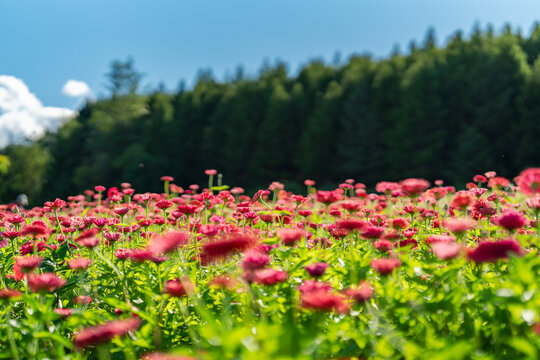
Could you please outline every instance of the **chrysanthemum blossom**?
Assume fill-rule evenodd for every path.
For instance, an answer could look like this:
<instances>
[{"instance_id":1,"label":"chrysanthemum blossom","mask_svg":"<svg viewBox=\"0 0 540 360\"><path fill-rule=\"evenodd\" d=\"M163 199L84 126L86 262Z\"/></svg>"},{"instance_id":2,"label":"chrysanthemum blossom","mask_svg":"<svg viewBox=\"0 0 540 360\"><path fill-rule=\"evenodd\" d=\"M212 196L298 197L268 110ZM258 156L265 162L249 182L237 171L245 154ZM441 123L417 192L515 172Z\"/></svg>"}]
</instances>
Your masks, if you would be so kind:
<instances>
[{"instance_id":1,"label":"chrysanthemum blossom","mask_svg":"<svg viewBox=\"0 0 540 360\"><path fill-rule=\"evenodd\" d=\"M327 263L323 262L317 262L319 263L314 263L307 266L305 268L309 275L313 277L321 277L326 271L329 266Z\"/></svg>"},{"instance_id":2,"label":"chrysanthemum blossom","mask_svg":"<svg viewBox=\"0 0 540 360\"><path fill-rule=\"evenodd\" d=\"M41 264L43 260L43 258L36 256L24 256L22 257L15 257L15 267L19 269L22 273L29 273L31 272Z\"/></svg>"},{"instance_id":3,"label":"chrysanthemum blossom","mask_svg":"<svg viewBox=\"0 0 540 360\"><path fill-rule=\"evenodd\" d=\"M343 294L348 297L359 303L364 302L370 299L373 295L374 291L370 284L366 281L362 281L358 287L349 288L342 291Z\"/></svg>"},{"instance_id":4,"label":"chrysanthemum blossom","mask_svg":"<svg viewBox=\"0 0 540 360\"><path fill-rule=\"evenodd\" d=\"M522 193L528 195L540 194L540 168L528 168L530 169L523 170L518 177L515 178L516 184L519 186Z\"/></svg>"},{"instance_id":5,"label":"chrysanthemum blossom","mask_svg":"<svg viewBox=\"0 0 540 360\"><path fill-rule=\"evenodd\" d=\"M492 242L490 241L485 241L480 243L475 249L469 250L468 255L468 259L478 263L489 262L496 262L497 260L507 258L510 253L513 253L517 255L521 255L521 249L520 244L515 240L509 239Z\"/></svg>"},{"instance_id":6,"label":"chrysanthemum blossom","mask_svg":"<svg viewBox=\"0 0 540 360\"><path fill-rule=\"evenodd\" d=\"M514 210L507 210L497 218L497 224L503 227L507 230L512 231L519 228L524 227L527 223L527 219L520 213Z\"/></svg>"},{"instance_id":7,"label":"chrysanthemum blossom","mask_svg":"<svg viewBox=\"0 0 540 360\"><path fill-rule=\"evenodd\" d=\"M85 328L81 330L75 335L73 339L75 347L79 349L84 349L88 347L107 343L117 336L122 336L128 333L128 332L137 330L141 324L141 320L135 317L122 320L116 320L100 325Z\"/></svg>"},{"instance_id":8,"label":"chrysanthemum blossom","mask_svg":"<svg viewBox=\"0 0 540 360\"><path fill-rule=\"evenodd\" d=\"M156 237L152 239L151 243L147 247L150 251L156 254L166 254L172 252L178 248L187 244L188 244L189 240L188 234L180 231L172 231L160 236Z\"/></svg>"},{"instance_id":9,"label":"chrysanthemum blossom","mask_svg":"<svg viewBox=\"0 0 540 360\"><path fill-rule=\"evenodd\" d=\"M287 272L274 269L269 268L265 269L259 269L254 271L253 281L261 285L272 285L283 282L287 279Z\"/></svg>"},{"instance_id":10,"label":"chrysanthemum blossom","mask_svg":"<svg viewBox=\"0 0 540 360\"><path fill-rule=\"evenodd\" d=\"M400 182L401 190L403 193L409 196L417 196L428 188L429 188L430 184L429 182L423 179L409 178L411 179L406 179Z\"/></svg>"},{"instance_id":11,"label":"chrysanthemum blossom","mask_svg":"<svg viewBox=\"0 0 540 360\"><path fill-rule=\"evenodd\" d=\"M80 270L88 268L92 262L93 261L87 258L81 257L69 260L68 264L71 270Z\"/></svg>"},{"instance_id":12,"label":"chrysanthemum blossom","mask_svg":"<svg viewBox=\"0 0 540 360\"><path fill-rule=\"evenodd\" d=\"M447 260L455 258L458 256L461 250L461 245L456 243L450 242L435 242L432 246L432 250L437 257L442 260Z\"/></svg>"},{"instance_id":13,"label":"chrysanthemum blossom","mask_svg":"<svg viewBox=\"0 0 540 360\"><path fill-rule=\"evenodd\" d=\"M277 231L277 235L280 240L283 244L287 246L291 246L302 239L302 237L306 236L306 232L304 230L300 229L280 229Z\"/></svg>"},{"instance_id":14,"label":"chrysanthemum blossom","mask_svg":"<svg viewBox=\"0 0 540 360\"><path fill-rule=\"evenodd\" d=\"M254 250L249 250L244 257L240 263L240 267L245 270L254 270L263 268L270 263L270 257L266 254L260 251Z\"/></svg>"},{"instance_id":15,"label":"chrysanthemum blossom","mask_svg":"<svg viewBox=\"0 0 540 360\"><path fill-rule=\"evenodd\" d=\"M235 253L241 252L246 250L252 247L256 244L256 239L250 236L239 234L233 234L225 238L213 241L206 242L202 247L202 253L207 260L211 261L213 260L225 258Z\"/></svg>"},{"instance_id":16,"label":"chrysanthemum blossom","mask_svg":"<svg viewBox=\"0 0 540 360\"><path fill-rule=\"evenodd\" d=\"M339 227L338 228L350 230L358 230L363 229L367 226L367 222L363 220L350 218L350 219L337 220L335 224Z\"/></svg>"},{"instance_id":17,"label":"chrysanthemum blossom","mask_svg":"<svg viewBox=\"0 0 540 360\"><path fill-rule=\"evenodd\" d=\"M65 285L66 281L53 273L42 273L44 274L33 275L28 278L28 286L32 292L51 292Z\"/></svg>"},{"instance_id":18,"label":"chrysanthemum blossom","mask_svg":"<svg viewBox=\"0 0 540 360\"><path fill-rule=\"evenodd\" d=\"M168 280L165 284L164 293L168 294L173 297L181 297L186 296L194 291L194 286L190 279L186 277L181 278L183 279L178 279Z\"/></svg>"},{"instance_id":19,"label":"chrysanthemum blossom","mask_svg":"<svg viewBox=\"0 0 540 360\"><path fill-rule=\"evenodd\" d=\"M345 314L349 311L349 307L344 296L323 290L318 290L301 294L301 303L303 308L320 311L333 312Z\"/></svg>"},{"instance_id":20,"label":"chrysanthemum blossom","mask_svg":"<svg viewBox=\"0 0 540 360\"><path fill-rule=\"evenodd\" d=\"M380 259L375 259L370 262L370 266L376 271L382 275L387 275L391 274L394 270L395 269L401 265L401 260L392 258L378 258Z\"/></svg>"},{"instance_id":21,"label":"chrysanthemum blossom","mask_svg":"<svg viewBox=\"0 0 540 360\"><path fill-rule=\"evenodd\" d=\"M464 217L460 218L447 218L443 223L444 227L451 232L455 234L461 234L476 227L476 223L472 219Z\"/></svg>"}]
</instances>

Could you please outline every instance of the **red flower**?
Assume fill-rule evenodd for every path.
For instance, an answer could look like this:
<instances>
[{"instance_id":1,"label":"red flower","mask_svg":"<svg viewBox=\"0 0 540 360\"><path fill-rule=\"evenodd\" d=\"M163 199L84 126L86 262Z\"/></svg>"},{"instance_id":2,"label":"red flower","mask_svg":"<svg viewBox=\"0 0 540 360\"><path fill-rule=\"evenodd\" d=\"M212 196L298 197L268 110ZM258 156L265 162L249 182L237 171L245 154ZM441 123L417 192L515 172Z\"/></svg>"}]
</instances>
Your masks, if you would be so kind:
<instances>
[{"instance_id":1,"label":"red flower","mask_svg":"<svg viewBox=\"0 0 540 360\"><path fill-rule=\"evenodd\" d=\"M239 234L235 234L223 239L215 241L208 242L204 244L202 248L202 252L205 258L210 261L215 259L224 258L234 253L243 251L255 245L256 242L254 238L244 235Z\"/></svg>"},{"instance_id":2,"label":"red flower","mask_svg":"<svg viewBox=\"0 0 540 360\"><path fill-rule=\"evenodd\" d=\"M305 230L299 229L280 229L276 232L278 237L285 246L293 246L296 242L301 240L306 234Z\"/></svg>"},{"instance_id":3,"label":"red flower","mask_svg":"<svg viewBox=\"0 0 540 360\"><path fill-rule=\"evenodd\" d=\"M300 293L305 293L315 291L323 290L327 292L331 291L332 289L331 285L328 283L315 280L305 280L302 284L298 286L298 289Z\"/></svg>"},{"instance_id":4,"label":"red flower","mask_svg":"<svg viewBox=\"0 0 540 360\"><path fill-rule=\"evenodd\" d=\"M317 263L311 264L305 267L306 271L313 277L319 277L323 275L326 271L329 265L328 264L323 262L321 262Z\"/></svg>"},{"instance_id":5,"label":"red flower","mask_svg":"<svg viewBox=\"0 0 540 360\"><path fill-rule=\"evenodd\" d=\"M362 232L361 235L366 238L371 239L379 238L384 233L385 229L384 227L371 226L367 226Z\"/></svg>"},{"instance_id":6,"label":"red flower","mask_svg":"<svg viewBox=\"0 0 540 360\"><path fill-rule=\"evenodd\" d=\"M15 257L14 271L16 267L18 269L23 273L29 273L31 272L41 264L43 259L41 257L35 256L26 256L22 257Z\"/></svg>"},{"instance_id":7,"label":"red flower","mask_svg":"<svg viewBox=\"0 0 540 360\"><path fill-rule=\"evenodd\" d=\"M520 256L521 252L520 244L516 241L512 239L508 239L506 240L501 240L494 242L485 241L480 243L477 248L468 251L468 258L473 261L478 263L489 262L495 262L500 259L508 257L508 254L512 252Z\"/></svg>"},{"instance_id":8,"label":"red flower","mask_svg":"<svg viewBox=\"0 0 540 360\"><path fill-rule=\"evenodd\" d=\"M107 343L115 337L124 335L131 331L138 329L141 323L140 319L135 317L123 320L115 320L104 324L81 329L74 337L74 344L79 349L83 349L92 346Z\"/></svg>"},{"instance_id":9,"label":"red flower","mask_svg":"<svg viewBox=\"0 0 540 360\"><path fill-rule=\"evenodd\" d=\"M284 282L287 278L287 272L269 268L267 269L259 269L254 271L253 275L253 281L259 284L264 285L272 285L278 283Z\"/></svg>"},{"instance_id":10,"label":"red flower","mask_svg":"<svg viewBox=\"0 0 540 360\"><path fill-rule=\"evenodd\" d=\"M166 254L171 252L177 249L178 247L186 245L189 241L188 235L186 233L179 231L172 231L160 236L152 239L151 243L148 245L147 249L156 254Z\"/></svg>"},{"instance_id":11,"label":"red flower","mask_svg":"<svg viewBox=\"0 0 540 360\"><path fill-rule=\"evenodd\" d=\"M114 209L115 214L119 215L119 216L127 214L129 212L129 208L125 207L121 207L123 208L118 208Z\"/></svg>"},{"instance_id":12,"label":"red flower","mask_svg":"<svg viewBox=\"0 0 540 360\"><path fill-rule=\"evenodd\" d=\"M468 207L474 202L475 198L474 194L470 191L460 191L458 192L457 192L450 204L451 207L457 209L464 210Z\"/></svg>"},{"instance_id":13,"label":"red flower","mask_svg":"<svg viewBox=\"0 0 540 360\"><path fill-rule=\"evenodd\" d=\"M192 282L186 276L181 279L168 280L165 284L164 293L168 294L173 297L180 297L185 296L194 291L194 287Z\"/></svg>"},{"instance_id":14,"label":"red flower","mask_svg":"<svg viewBox=\"0 0 540 360\"><path fill-rule=\"evenodd\" d=\"M316 196L316 200L319 202L326 204L334 203L335 202L341 200L342 196L336 192L334 191L317 191Z\"/></svg>"},{"instance_id":15,"label":"red flower","mask_svg":"<svg viewBox=\"0 0 540 360\"><path fill-rule=\"evenodd\" d=\"M510 181L507 179L503 177L492 177L494 178L490 178L488 182L488 187L492 188L497 187L505 187L509 185L510 185Z\"/></svg>"},{"instance_id":16,"label":"red flower","mask_svg":"<svg viewBox=\"0 0 540 360\"><path fill-rule=\"evenodd\" d=\"M401 187L401 191L405 194L409 196L414 196L418 195L428 188L430 186L429 182L423 179L418 179L413 178L409 179L406 179L400 182Z\"/></svg>"},{"instance_id":17,"label":"red flower","mask_svg":"<svg viewBox=\"0 0 540 360\"><path fill-rule=\"evenodd\" d=\"M392 249L393 245L394 244L390 241L385 239L383 239L376 241L374 244L375 248L379 251L385 253Z\"/></svg>"},{"instance_id":18,"label":"red flower","mask_svg":"<svg viewBox=\"0 0 540 360\"><path fill-rule=\"evenodd\" d=\"M401 265L401 261L399 259L387 258L378 258L380 259L375 259L370 262L370 266L376 271L382 275L386 275L391 274L394 270L395 269Z\"/></svg>"},{"instance_id":19,"label":"red flower","mask_svg":"<svg viewBox=\"0 0 540 360\"><path fill-rule=\"evenodd\" d=\"M375 291L373 289L367 281L362 281L357 288L349 288L343 291L342 293L348 297L356 301L357 302L364 302L370 299Z\"/></svg>"},{"instance_id":20,"label":"red flower","mask_svg":"<svg viewBox=\"0 0 540 360\"><path fill-rule=\"evenodd\" d=\"M332 312L341 313L346 313L349 311L349 307L345 300L343 296L323 290L318 290L314 291L308 292L302 294L301 297L302 307L309 309Z\"/></svg>"},{"instance_id":21,"label":"red flower","mask_svg":"<svg viewBox=\"0 0 540 360\"><path fill-rule=\"evenodd\" d=\"M123 260L128 259L131 251L130 249L120 248L119 249L115 251L115 255L119 260Z\"/></svg>"},{"instance_id":22,"label":"red flower","mask_svg":"<svg viewBox=\"0 0 540 360\"><path fill-rule=\"evenodd\" d=\"M512 231L519 228L524 227L527 223L527 219L523 215L516 211L512 210L506 210L502 215L497 218L497 224L503 227L507 230Z\"/></svg>"},{"instance_id":23,"label":"red flower","mask_svg":"<svg viewBox=\"0 0 540 360\"><path fill-rule=\"evenodd\" d=\"M166 182L164 181L170 182L174 181L174 178L170 176L162 176L160 179L160 180Z\"/></svg>"},{"instance_id":24,"label":"red flower","mask_svg":"<svg viewBox=\"0 0 540 360\"><path fill-rule=\"evenodd\" d=\"M37 224L25 225L22 229L21 231L22 235L29 235L35 238L41 238L46 237L48 236L50 231L45 224Z\"/></svg>"},{"instance_id":25,"label":"red flower","mask_svg":"<svg viewBox=\"0 0 540 360\"><path fill-rule=\"evenodd\" d=\"M47 292L51 292L65 285L66 281L53 273L42 273L44 274L33 275L29 277L28 282L28 286L32 292L39 292L43 291Z\"/></svg>"},{"instance_id":26,"label":"red flower","mask_svg":"<svg viewBox=\"0 0 540 360\"><path fill-rule=\"evenodd\" d=\"M343 219L345 220L340 220L336 221L337 228L351 230L364 229L367 225L366 221L358 219Z\"/></svg>"},{"instance_id":27,"label":"red flower","mask_svg":"<svg viewBox=\"0 0 540 360\"><path fill-rule=\"evenodd\" d=\"M174 204L171 201L167 200L160 200L154 205L158 208L164 210L162 209L167 209L171 207Z\"/></svg>"},{"instance_id":28,"label":"red flower","mask_svg":"<svg viewBox=\"0 0 540 360\"><path fill-rule=\"evenodd\" d=\"M0 289L0 299L6 299L17 298L21 296L22 294L22 293L16 290L10 289Z\"/></svg>"},{"instance_id":29,"label":"red flower","mask_svg":"<svg viewBox=\"0 0 540 360\"><path fill-rule=\"evenodd\" d=\"M166 257L160 257L156 255L152 251L145 249L130 249L128 257L129 255L130 260L134 262L141 263L145 261L149 261L153 262L157 264L164 262L166 259Z\"/></svg>"},{"instance_id":30,"label":"red flower","mask_svg":"<svg viewBox=\"0 0 540 360\"><path fill-rule=\"evenodd\" d=\"M244 259L240 263L241 268L245 270L254 270L262 268L269 264L270 258L268 255L256 250L249 250L245 255Z\"/></svg>"}]
</instances>

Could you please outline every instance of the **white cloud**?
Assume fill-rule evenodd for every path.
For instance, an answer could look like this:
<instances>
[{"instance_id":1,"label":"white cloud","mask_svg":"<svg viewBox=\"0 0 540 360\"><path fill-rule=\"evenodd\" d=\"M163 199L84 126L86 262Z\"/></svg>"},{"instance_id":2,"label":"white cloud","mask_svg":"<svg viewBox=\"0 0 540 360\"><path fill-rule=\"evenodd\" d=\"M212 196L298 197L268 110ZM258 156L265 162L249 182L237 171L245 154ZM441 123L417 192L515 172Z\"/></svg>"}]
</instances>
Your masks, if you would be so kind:
<instances>
[{"instance_id":1,"label":"white cloud","mask_svg":"<svg viewBox=\"0 0 540 360\"><path fill-rule=\"evenodd\" d=\"M91 90L89 86L85 82L76 80L70 79L64 85L62 89L62 93L68 96L73 97L88 97L92 95Z\"/></svg>"},{"instance_id":2,"label":"white cloud","mask_svg":"<svg viewBox=\"0 0 540 360\"><path fill-rule=\"evenodd\" d=\"M22 80L12 76L4 75L0 75L0 148L4 147L10 143L17 142L27 138L35 139L44 134L47 129L56 129L63 120L76 115L75 111L65 108L43 106L40 100L33 94Z\"/></svg>"}]
</instances>

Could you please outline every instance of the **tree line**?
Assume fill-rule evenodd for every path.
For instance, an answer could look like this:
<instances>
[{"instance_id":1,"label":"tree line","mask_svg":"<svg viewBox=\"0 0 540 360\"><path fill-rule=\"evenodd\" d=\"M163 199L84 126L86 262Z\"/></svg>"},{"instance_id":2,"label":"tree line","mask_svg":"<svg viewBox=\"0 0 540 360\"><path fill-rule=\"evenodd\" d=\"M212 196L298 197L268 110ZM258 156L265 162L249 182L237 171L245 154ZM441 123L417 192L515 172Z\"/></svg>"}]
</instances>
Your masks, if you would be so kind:
<instances>
[{"instance_id":1,"label":"tree line","mask_svg":"<svg viewBox=\"0 0 540 360\"><path fill-rule=\"evenodd\" d=\"M540 26L536 25L527 37L507 27L500 33L476 27L468 37L457 31L442 47L437 45L433 31L429 30L422 44L412 43L406 53L395 51L386 58L378 59L368 55L351 56L347 61L329 64L314 59L292 76L284 63L265 65L256 76L247 77L241 69L224 81L217 81L208 70L201 72L192 90L182 86L173 93L161 89L148 93L136 93L140 77L131 62L114 62L108 75L111 85L111 96L85 105L76 117L66 122L59 130L31 143L7 146L0 153L9 157L10 167L0 177L0 200L7 201L24 192L35 202L76 194L97 184L113 187L127 181L141 191L160 191L159 176L172 175L178 185L205 184L204 169L216 168L224 175L224 183L252 190L266 186L273 180L284 182L290 189L301 190L304 179L309 178L324 186L335 185L350 177L373 187L376 181L420 177L430 180L441 179L459 187L477 173L494 170L503 176L512 177L525 167L540 165Z\"/></svg>"}]
</instances>

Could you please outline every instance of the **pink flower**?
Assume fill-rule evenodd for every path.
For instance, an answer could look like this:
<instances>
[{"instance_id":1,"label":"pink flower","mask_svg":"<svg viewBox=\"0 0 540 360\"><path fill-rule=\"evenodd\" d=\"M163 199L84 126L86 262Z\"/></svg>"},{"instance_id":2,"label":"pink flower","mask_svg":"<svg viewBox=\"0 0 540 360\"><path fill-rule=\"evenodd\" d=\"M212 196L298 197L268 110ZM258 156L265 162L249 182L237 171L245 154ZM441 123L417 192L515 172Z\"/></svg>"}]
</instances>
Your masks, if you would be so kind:
<instances>
[{"instance_id":1,"label":"pink flower","mask_svg":"<svg viewBox=\"0 0 540 360\"><path fill-rule=\"evenodd\" d=\"M172 231L160 236L152 239L151 243L147 247L150 251L156 254L166 254L174 251L179 247L186 245L189 241L188 235L186 233L179 231Z\"/></svg>"},{"instance_id":2,"label":"pink flower","mask_svg":"<svg viewBox=\"0 0 540 360\"><path fill-rule=\"evenodd\" d=\"M41 264L43 260L43 258L36 256L26 256L22 257L15 257L15 263L14 267L18 268L22 273L29 273L31 272Z\"/></svg>"},{"instance_id":3,"label":"pink flower","mask_svg":"<svg viewBox=\"0 0 540 360\"><path fill-rule=\"evenodd\" d=\"M207 169L206 171L205 169L205 174L209 176L212 176L217 174L217 170L213 169Z\"/></svg>"},{"instance_id":4,"label":"pink flower","mask_svg":"<svg viewBox=\"0 0 540 360\"><path fill-rule=\"evenodd\" d=\"M86 269L92 262L90 259L82 257L78 258L72 259L68 262L69 267L73 270L77 270Z\"/></svg>"},{"instance_id":5,"label":"pink flower","mask_svg":"<svg viewBox=\"0 0 540 360\"><path fill-rule=\"evenodd\" d=\"M418 195L424 191L430 186L429 182L423 179L419 179L411 178L412 179L407 179L400 182L401 187L401 191L405 194L409 196L414 196Z\"/></svg>"},{"instance_id":6,"label":"pink flower","mask_svg":"<svg viewBox=\"0 0 540 360\"><path fill-rule=\"evenodd\" d=\"M472 229L475 228L475 223L472 219L468 218L447 218L444 222L444 227L453 233L460 234Z\"/></svg>"},{"instance_id":7,"label":"pink flower","mask_svg":"<svg viewBox=\"0 0 540 360\"><path fill-rule=\"evenodd\" d=\"M28 286L32 292L39 292L43 291L47 292L51 292L65 285L66 281L53 273L42 273L44 274L33 275L28 278Z\"/></svg>"},{"instance_id":8,"label":"pink flower","mask_svg":"<svg viewBox=\"0 0 540 360\"><path fill-rule=\"evenodd\" d=\"M380 239L382 240L377 240L374 244L375 248L379 251L385 253L392 249L393 245L394 244L390 241L385 239Z\"/></svg>"},{"instance_id":9,"label":"pink flower","mask_svg":"<svg viewBox=\"0 0 540 360\"><path fill-rule=\"evenodd\" d=\"M449 242L437 242L432 245L432 249L435 254L439 259L443 260L447 260L452 259L458 256L461 250L460 244L453 243Z\"/></svg>"},{"instance_id":10,"label":"pink flower","mask_svg":"<svg viewBox=\"0 0 540 360\"><path fill-rule=\"evenodd\" d=\"M263 268L270 263L270 257L266 254L260 251L254 250L249 250L245 255L244 259L240 262L240 266L245 270L254 270Z\"/></svg>"},{"instance_id":11,"label":"pink flower","mask_svg":"<svg viewBox=\"0 0 540 360\"><path fill-rule=\"evenodd\" d=\"M373 296L374 290L367 281L362 281L357 288L349 288L342 291L343 294L357 302L364 302L368 300Z\"/></svg>"},{"instance_id":12,"label":"pink flower","mask_svg":"<svg viewBox=\"0 0 540 360\"><path fill-rule=\"evenodd\" d=\"M300 229L279 229L277 232L278 237L284 245L288 246L292 246L297 242L301 240L306 234L304 230Z\"/></svg>"},{"instance_id":13,"label":"pink flower","mask_svg":"<svg viewBox=\"0 0 540 360\"><path fill-rule=\"evenodd\" d=\"M520 189L523 194L529 195L540 194L540 168L528 168L530 169L523 170L520 174L515 180Z\"/></svg>"},{"instance_id":14,"label":"pink flower","mask_svg":"<svg viewBox=\"0 0 540 360\"><path fill-rule=\"evenodd\" d=\"M264 285L272 285L278 283L284 282L287 278L287 272L269 268L267 269L259 269L254 271L253 281L259 284Z\"/></svg>"},{"instance_id":15,"label":"pink flower","mask_svg":"<svg viewBox=\"0 0 540 360\"><path fill-rule=\"evenodd\" d=\"M349 311L349 307L345 300L343 296L323 290L318 290L305 293L301 294L301 299L302 307L308 309L340 313L346 313Z\"/></svg>"},{"instance_id":16,"label":"pink flower","mask_svg":"<svg viewBox=\"0 0 540 360\"><path fill-rule=\"evenodd\" d=\"M174 181L174 178L170 176L162 176L160 179L161 181L172 182Z\"/></svg>"},{"instance_id":17,"label":"pink flower","mask_svg":"<svg viewBox=\"0 0 540 360\"><path fill-rule=\"evenodd\" d=\"M370 262L370 266L376 271L382 275L386 275L391 274L394 270L395 269L401 265L401 261L399 259L389 258L378 258L380 259L375 259Z\"/></svg>"}]
</instances>

